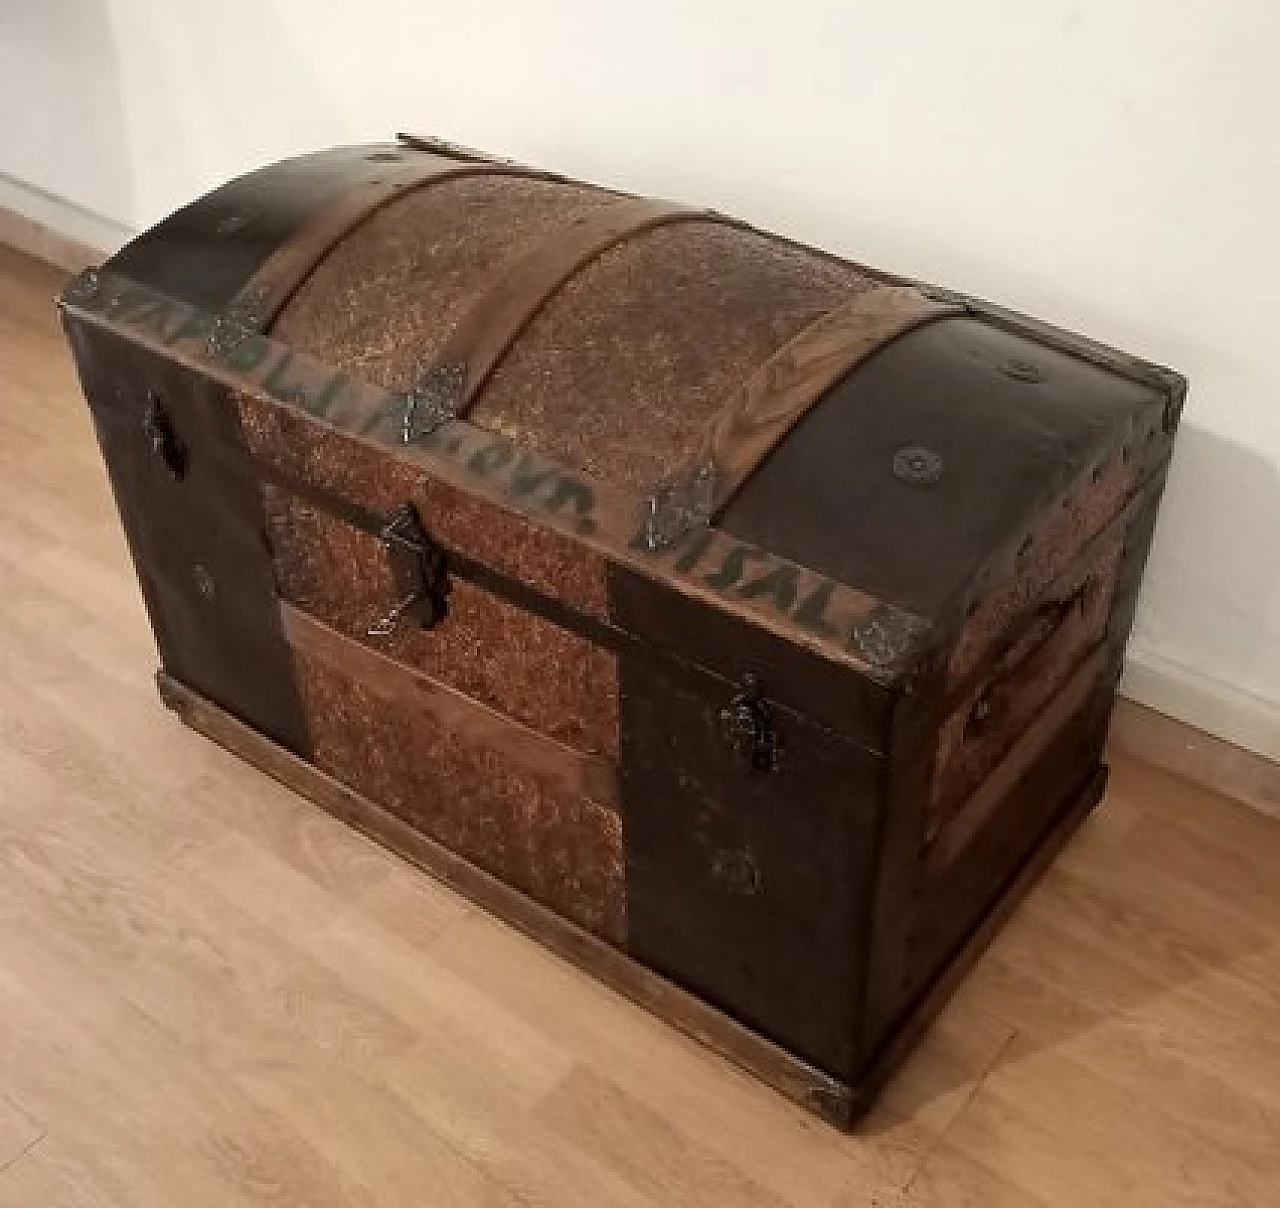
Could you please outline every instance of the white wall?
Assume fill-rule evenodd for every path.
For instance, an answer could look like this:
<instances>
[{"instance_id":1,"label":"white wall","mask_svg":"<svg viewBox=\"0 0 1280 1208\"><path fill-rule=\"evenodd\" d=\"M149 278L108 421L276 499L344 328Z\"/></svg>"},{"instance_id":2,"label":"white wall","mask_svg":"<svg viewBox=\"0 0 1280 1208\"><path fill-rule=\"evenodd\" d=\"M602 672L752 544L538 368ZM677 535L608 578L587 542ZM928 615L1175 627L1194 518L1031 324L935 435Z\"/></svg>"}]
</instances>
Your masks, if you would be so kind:
<instances>
[{"instance_id":1,"label":"white wall","mask_svg":"<svg viewBox=\"0 0 1280 1208\"><path fill-rule=\"evenodd\" d=\"M1130 659L1129 692L1221 735L1280 758L1280 240L1273 229L1280 195L1280 7L1271 0L691 0L449 0L223 0L211 5L159 0L0 0L0 172L67 199L123 227L140 227L228 176L287 153L409 129L427 131L598 181L712 205L863 259L999 300L1181 369L1194 383Z\"/></svg>"}]
</instances>

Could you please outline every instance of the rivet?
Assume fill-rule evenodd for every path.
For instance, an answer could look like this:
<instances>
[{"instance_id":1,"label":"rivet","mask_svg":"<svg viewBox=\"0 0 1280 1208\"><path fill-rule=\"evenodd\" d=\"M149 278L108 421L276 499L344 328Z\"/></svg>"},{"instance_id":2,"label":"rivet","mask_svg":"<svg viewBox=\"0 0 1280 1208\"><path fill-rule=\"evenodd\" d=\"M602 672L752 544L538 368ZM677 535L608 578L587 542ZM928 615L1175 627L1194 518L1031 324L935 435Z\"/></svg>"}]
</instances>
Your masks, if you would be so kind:
<instances>
[{"instance_id":1,"label":"rivet","mask_svg":"<svg viewBox=\"0 0 1280 1208\"><path fill-rule=\"evenodd\" d=\"M102 291L102 280L98 269L90 267L86 269L70 282L64 291L62 296L64 301L71 304L84 304L95 300Z\"/></svg>"},{"instance_id":2,"label":"rivet","mask_svg":"<svg viewBox=\"0 0 1280 1208\"><path fill-rule=\"evenodd\" d=\"M880 604L854 625L850 635L850 647L873 665L884 667L894 664L910 650L916 635L912 626L903 615Z\"/></svg>"},{"instance_id":3,"label":"rivet","mask_svg":"<svg viewBox=\"0 0 1280 1208\"><path fill-rule=\"evenodd\" d=\"M242 230L250 224L253 219L252 212L237 212L229 215L218 222L215 227L215 232L220 236L229 236Z\"/></svg>"},{"instance_id":4,"label":"rivet","mask_svg":"<svg viewBox=\"0 0 1280 1208\"><path fill-rule=\"evenodd\" d=\"M1016 381L1031 384L1043 382L1045 376L1044 371L1033 363L1025 360L1014 358L1003 363L1000 368L1005 375Z\"/></svg>"},{"instance_id":5,"label":"rivet","mask_svg":"<svg viewBox=\"0 0 1280 1208\"><path fill-rule=\"evenodd\" d=\"M193 567L193 576L198 593L204 600L212 600L216 592L216 585L211 573L205 565L197 562Z\"/></svg>"},{"instance_id":6,"label":"rivet","mask_svg":"<svg viewBox=\"0 0 1280 1208\"><path fill-rule=\"evenodd\" d=\"M894 475L902 481L915 485L927 485L935 483L941 478L943 465L941 455L933 448L921 445L902 446L895 452L892 463Z\"/></svg>"},{"instance_id":7,"label":"rivet","mask_svg":"<svg viewBox=\"0 0 1280 1208\"><path fill-rule=\"evenodd\" d=\"M753 895L759 892L762 879L758 864L750 850L745 849L723 849L715 852L712 857L712 876L730 892L743 895Z\"/></svg>"}]
</instances>

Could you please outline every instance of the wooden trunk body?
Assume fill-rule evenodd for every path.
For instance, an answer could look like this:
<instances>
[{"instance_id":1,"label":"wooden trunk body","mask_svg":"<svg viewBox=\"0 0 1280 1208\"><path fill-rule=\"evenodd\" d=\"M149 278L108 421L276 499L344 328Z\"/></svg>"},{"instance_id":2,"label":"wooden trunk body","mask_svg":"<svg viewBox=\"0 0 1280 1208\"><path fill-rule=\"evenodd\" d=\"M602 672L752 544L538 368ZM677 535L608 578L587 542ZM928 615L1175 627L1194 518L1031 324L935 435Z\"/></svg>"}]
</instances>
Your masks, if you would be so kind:
<instances>
[{"instance_id":1,"label":"wooden trunk body","mask_svg":"<svg viewBox=\"0 0 1280 1208\"><path fill-rule=\"evenodd\" d=\"M64 316L159 645L163 694L190 721L840 1124L851 1122L1011 902L1102 791L1101 749L1185 386L1175 374L978 302L890 277L708 213L629 197L412 139L303 157L238 179L168 219L66 291Z\"/></svg>"}]
</instances>

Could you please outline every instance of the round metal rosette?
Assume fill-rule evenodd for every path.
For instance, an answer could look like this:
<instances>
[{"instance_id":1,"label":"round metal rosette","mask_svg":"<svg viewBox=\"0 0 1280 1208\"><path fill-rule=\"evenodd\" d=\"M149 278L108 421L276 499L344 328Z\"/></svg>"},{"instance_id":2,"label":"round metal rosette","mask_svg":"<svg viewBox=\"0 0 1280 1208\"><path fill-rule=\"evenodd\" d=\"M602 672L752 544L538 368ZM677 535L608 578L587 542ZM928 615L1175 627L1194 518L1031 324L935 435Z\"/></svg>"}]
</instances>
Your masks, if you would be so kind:
<instances>
[{"instance_id":1,"label":"round metal rosette","mask_svg":"<svg viewBox=\"0 0 1280 1208\"><path fill-rule=\"evenodd\" d=\"M874 667L888 668L898 663L915 648L923 627L922 623L909 615L880 604L854 625L850 637L849 646Z\"/></svg>"},{"instance_id":2,"label":"round metal rosette","mask_svg":"<svg viewBox=\"0 0 1280 1208\"><path fill-rule=\"evenodd\" d=\"M899 480L914 485L930 485L937 482L942 476L943 462L940 454L933 448L923 445L909 445L899 448L895 453L893 459L893 473Z\"/></svg>"}]
</instances>

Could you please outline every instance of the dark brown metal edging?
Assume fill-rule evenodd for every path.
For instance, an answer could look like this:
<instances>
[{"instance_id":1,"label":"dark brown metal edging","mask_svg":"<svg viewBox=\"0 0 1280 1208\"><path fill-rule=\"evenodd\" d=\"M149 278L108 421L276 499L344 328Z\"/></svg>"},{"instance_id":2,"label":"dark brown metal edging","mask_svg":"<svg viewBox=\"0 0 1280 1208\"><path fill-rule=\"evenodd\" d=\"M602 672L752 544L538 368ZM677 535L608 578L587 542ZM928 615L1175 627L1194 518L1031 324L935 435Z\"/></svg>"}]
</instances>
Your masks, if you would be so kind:
<instances>
[{"instance_id":1,"label":"dark brown metal edging","mask_svg":"<svg viewBox=\"0 0 1280 1208\"><path fill-rule=\"evenodd\" d=\"M375 841L399 855L612 988L837 1126L848 1127L852 1094L849 1087L814 1068L594 936L439 844L304 760L292 754L160 670L156 678L162 701L190 726Z\"/></svg>"},{"instance_id":2,"label":"dark brown metal edging","mask_svg":"<svg viewBox=\"0 0 1280 1208\"><path fill-rule=\"evenodd\" d=\"M901 284L914 286L938 301L951 303L973 317L984 320L999 329L1026 338L1163 393L1166 398L1164 425L1168 433L1175 427L1188 389L1187 379L1173 370L1072 331L980 298L908 278L885 277Z\"/></svg>"},{"instance_id":3,"label":"dark brown metal edging","mask_svg":"<svg viewBox=\"0 0 1280 1208\"><path fill-rule=\"evenodd\" d=\"M471 147L455 143L435 135L418 134L411 132L396 132L395 139L398 144L419 150L442 155L464 162L489 162L513 165L516 161L506 157L490 154Z\"/></svg>"},{"instance_id":4,"label":"dark brown metal edging","mask_svg":"<svg viewBox=\"0 0 1280 1208\"><path fill-rule=\"evenodd\" d=\"M156 678L162 701L190 726L371 839L404 858L481 907L838 1128L851 1129L1021 901L1100 798L1105 784L1105 768L1098 769L1067 803L1023 864L1012 874L1002 893L879 1047L857 1082L851 1086L817 1069L606 943L437 843L160 671Z\"/></svg>"}]
</instances>

